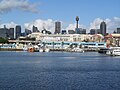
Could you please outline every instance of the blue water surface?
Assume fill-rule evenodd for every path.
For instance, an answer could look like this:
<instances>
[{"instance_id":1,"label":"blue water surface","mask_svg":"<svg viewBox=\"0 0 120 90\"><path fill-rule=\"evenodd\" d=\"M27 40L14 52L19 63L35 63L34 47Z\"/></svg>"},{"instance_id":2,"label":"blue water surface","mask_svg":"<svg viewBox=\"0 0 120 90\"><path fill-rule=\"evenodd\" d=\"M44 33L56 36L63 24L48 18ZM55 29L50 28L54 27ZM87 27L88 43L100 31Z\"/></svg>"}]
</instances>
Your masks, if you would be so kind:
<instances>
[{"instance_id":1,"label":"blue water surface","mask_svg":"<svg viewBox=\"0 0 120 90\"><path fill-rule=\"evenodd\" d=\"M0 90L120 90L120 58L119 56L113 57L102 54L100 54L96 52L74 53L66 52L54 52L44 53L36 52L32 53L26 52L15 52L11 51L5 52L7 51L1 51L0 54Z\"/></svg>"}]
</instances>

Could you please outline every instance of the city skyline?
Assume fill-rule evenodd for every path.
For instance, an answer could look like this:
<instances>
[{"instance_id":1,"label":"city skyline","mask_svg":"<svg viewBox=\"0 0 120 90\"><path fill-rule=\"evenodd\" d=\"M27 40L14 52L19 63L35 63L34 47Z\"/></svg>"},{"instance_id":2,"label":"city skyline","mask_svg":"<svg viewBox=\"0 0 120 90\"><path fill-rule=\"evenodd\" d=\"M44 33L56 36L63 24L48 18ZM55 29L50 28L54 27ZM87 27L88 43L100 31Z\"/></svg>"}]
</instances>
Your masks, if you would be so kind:
<instances>
[{"instance_id":1,"label":"city skyline","mask_svg":"<svg viewBox=\"0 0 120 90\"><path fill-rule=\"evenodd\" d=\"M120 1L118 0L113 0L107 1L109 0L104 0L98 1L94 0L88 1L90 0L81 0L67 1L69 0L63 1L64 0L58 1L54 0L50 2L51 1L45 0L5 0L1 0L0 3L0 27L3 27L5 24L8 28L13 27L14 27L17 25L22 25L22 29L23 28L33 29L32 28L34 24L40 31L43 27L43 26L47 29L53 32L54 32L54 23L57 21L61 21L62 23L62 29L75 29L76 25L75 17L78 16L79 16L80 20L79 21L79 27L87 29L87 32L89 32L89 30L93 28L97 29L100 28L100 24L103 20L106 22L107 26L107 32L113 33L112 32L117 29L116 28L120 27L120 20L119 5Z\"/></svg>"}]
</instances>

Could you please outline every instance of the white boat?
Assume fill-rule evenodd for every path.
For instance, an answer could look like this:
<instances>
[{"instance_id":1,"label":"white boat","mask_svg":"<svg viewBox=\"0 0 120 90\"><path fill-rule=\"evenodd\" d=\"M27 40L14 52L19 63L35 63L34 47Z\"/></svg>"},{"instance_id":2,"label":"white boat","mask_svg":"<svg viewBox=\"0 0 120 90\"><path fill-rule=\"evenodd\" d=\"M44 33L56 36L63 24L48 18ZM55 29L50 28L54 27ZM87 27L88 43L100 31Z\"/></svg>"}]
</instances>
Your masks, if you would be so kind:
<instances>
[{"instance_id":1,"label":"white boat","mask_svg":"<svg viewBox=\"0 0 120 90\"><path fill-rule=\"evenodd\" d=\"M83 49L76 47L78 48L75 48L71 51L75 52L78 52L83 53L85 51Z\"/></svg>"},{"instance_id":2,"label":"white boat","mask_svg":"<svg viewBox=\"0 0 120 90\"><path fill-rule=\"evenodd\" d=\"M33 48L34 46L34 52L39 52L39 48L38 45L34 45Z\"/></svg>"},{"instance_id":3,"label":"white boat","mask_svg":"<svg viewBox=\"0 0 120 90\"><path fill-rule=\"evenodd\" d=\"M40 47L39 52L49 52L51 50L48 48L41 48Z\"/></svg>"},{"instance_id":4,"label":"white boat","mask_svg":"<svg viewBox=\"0 0 120 90\"><path fill-rule=\"evenodd\" d=\"M41 48L40 47L39 52L43 52L45 51Z\"/></svg>"},{"instance_id":5,"label":"white boat","mask_svg":"<svg viewBox=\"0 0 120 90\"><path fill-rule=\"evenodd\" d=\"M114 47L110 48L109 51L108 49L106 53L107 55L116 56L120 56L120 47Z\"/></svg>"},{"instance_id":6,"label":"white boat","mask_svg":"<svg viewBox=\"0 0 120 90\"><path fill-rule=\"evenodd\" d=\"M43 51L48 52L51 50L49 48L44 48L46 49Z\"/></svg>"},{"instance_id":7,"label":"white boat","mask_svg":"<svg viewBox=\"0 0 120 90\"><path fill-rule=\"evenodd\" d=\"M28 47L23 47L23 51L27 51L28 49Z\"/></svg>"}]
</instances>

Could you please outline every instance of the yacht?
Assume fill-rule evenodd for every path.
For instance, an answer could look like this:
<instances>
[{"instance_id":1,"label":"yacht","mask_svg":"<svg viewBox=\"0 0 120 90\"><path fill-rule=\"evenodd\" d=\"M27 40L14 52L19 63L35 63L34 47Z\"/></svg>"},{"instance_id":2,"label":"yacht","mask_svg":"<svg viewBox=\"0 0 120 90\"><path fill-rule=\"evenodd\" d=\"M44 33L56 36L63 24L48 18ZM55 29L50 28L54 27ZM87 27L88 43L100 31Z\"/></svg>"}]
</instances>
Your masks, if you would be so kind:
<instances>
[{"instance_id":1,"label":"yacht","mask_svg":"<svg viewBox=\"0 0 120 90\"><path fill-rule=\"evenodd\" d=\"M107 55L116 56L120 56L120 47L114 47L110 48L109 51L108 49L106 53Z\"/></svg>"}]
</instances>

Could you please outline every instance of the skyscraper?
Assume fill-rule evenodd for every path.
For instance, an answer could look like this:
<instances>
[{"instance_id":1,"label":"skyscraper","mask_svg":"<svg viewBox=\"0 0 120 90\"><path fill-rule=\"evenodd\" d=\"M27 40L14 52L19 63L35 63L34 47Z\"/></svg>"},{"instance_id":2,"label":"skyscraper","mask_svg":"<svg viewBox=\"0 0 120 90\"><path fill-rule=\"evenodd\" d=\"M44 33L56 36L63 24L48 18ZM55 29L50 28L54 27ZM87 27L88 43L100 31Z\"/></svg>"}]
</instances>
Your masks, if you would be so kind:
<instances>
[{"instance_id":1,"label":"skyscraper","mask_svg":"<svg viewBox=\"0 0 120 90\"><path fill-rule=\"evenodd\" d=\"M34 31L32 32L39 32L38 28L34 26L33 26L32 30Z\"/></svg>"},{"instance_id":2,"label":"skyscraper","mask_svg":"<svg viewBox=\"0 0 120 90\"><path fill-rule=\"evenodd\" d=\"M117 28L117 33L119 33L120 35L120 28Z\"/></svg>"},{"instance_id":3,"label":"skyscraper","mask_svg":"<svg viewBox=\"0 0 120 90\"><path fill-rule=\"evenodd\" d=\"M55 21L55 34L60 34L61 30L61 22L57 21L56 23Z\"/></svg>"},{"instance_id":4,"label":"skyscraper","mask_svg":"<svg viewBox=\"0 0 120 90\"><path fill-rule=\"evenodd\" d=\"M8 35L9 39L14 39L14 28L10 28L8 31Z\"/></svg>"},{"instance_id":5,"label":"skyscraper","mask_svg":"<svg viewBox=\"0 0 120 90\"><path fill-rule=\"evenodd\" d=\"M3 28L0 28L0 37L5 38L7 38L7 30Z\"/></svg>"},{"instance_id":6,"label":"skyscraper","mask_svg":"<svg viewBox=\"0 0 120 90\"><path fill-rule=\"evenodd\" d=\"M8 27L7 29L5 24L4 27L5 28L0 28L0 37L4 38L8 38Z\"/></svg>"},{"instance_id":7,"label":"skyscraper","mask_svg":"<svg viewBox=\"0 0 120 90\"><path fill-rule=\"evenodd\" d=\"M21 36L21 26L19 25L17 25L15 29L16 31L16 39Z\"/></svg>"},{"instance_id":8,"label":"skyscraper","mask_svg":"<svg viewBox=\"0 0 120 90\"><path fill-rule=\"evenodd\" d=\"M25 29L25 36L28 35L32 33L31 30L27 29Z\"/></svg>"},{"instance_id":9,"label":"skyscraper","mask_svg":"<svg viewBox=\"0 0 120 90\"><path fill-rule=\"evenodd\" d=\"M103 20L103 22L101 22L100 27L100 34L104 35L105 37L106 33L106 24Z\"/></svg>"}]
</instances>

